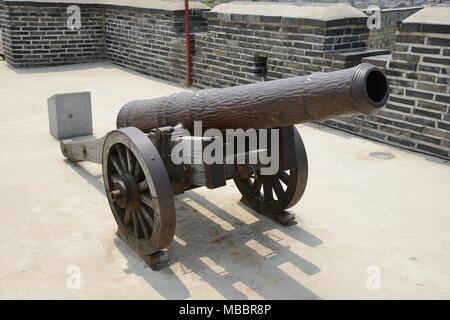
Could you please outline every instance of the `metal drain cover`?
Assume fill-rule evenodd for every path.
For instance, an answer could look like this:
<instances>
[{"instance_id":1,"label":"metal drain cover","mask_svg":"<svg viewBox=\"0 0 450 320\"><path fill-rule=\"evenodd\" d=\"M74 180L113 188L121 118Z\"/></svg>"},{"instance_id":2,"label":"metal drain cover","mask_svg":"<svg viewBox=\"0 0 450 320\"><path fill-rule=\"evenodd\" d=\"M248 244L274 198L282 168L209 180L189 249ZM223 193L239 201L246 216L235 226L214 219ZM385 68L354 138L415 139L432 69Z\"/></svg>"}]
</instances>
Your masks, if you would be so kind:
<instances>
[{"instance_id":1,"label":"metal drain cover","mask_svg":"<svg viewBox=\"0 0 450 320\"><path fill-rule=\"evenodd\" d=\"M371 156L375 158L385 160L389 160L394 158L394 155L389 152L371 152L370 155Z\"/></svg>"}]
</instances>

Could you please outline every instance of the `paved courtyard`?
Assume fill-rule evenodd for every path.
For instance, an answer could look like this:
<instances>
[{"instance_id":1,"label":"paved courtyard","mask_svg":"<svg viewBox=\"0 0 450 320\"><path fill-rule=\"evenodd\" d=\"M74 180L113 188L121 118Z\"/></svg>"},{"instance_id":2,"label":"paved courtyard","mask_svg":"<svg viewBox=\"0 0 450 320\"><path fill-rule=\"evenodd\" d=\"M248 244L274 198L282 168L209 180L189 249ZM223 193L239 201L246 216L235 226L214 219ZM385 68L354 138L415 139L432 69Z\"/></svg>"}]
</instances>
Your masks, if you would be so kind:
<instances>
[{"instance_id":1,"label":"paved courtyard","mask_svg":"<svg viewBox=\"0 0 450 320\"><path fill-rule=\"evenodd\" d=\"M92 93L94 132L98 138L115 127L115 117L119 108L129 100L161 96L186 89L152 79L106 63L85 64L37 69L14 69L0 61L0 177L0 298L41 298L64 299L78 298L173 299L256 299L260 298L287 299L337 299L450 298L450 164L442 160L394 148L321 126L308 124L299 127L308 152L310 170L308 187L302 200L292 210L300 224L286 228L238 203L241 195L233 184L217 190L198 189L177 197L177 234L170 248L171 267L155 272L148 268L115 234L116 226L104 194L100 165L66 162L59 149L59 143L49 134L46 99L56 93L87 91ZM70 287L71 272L79 268L82 286L77 290ZM380 159L370 155L375 152L389 153L393 159Z\"/></svg>"}]
</instances>

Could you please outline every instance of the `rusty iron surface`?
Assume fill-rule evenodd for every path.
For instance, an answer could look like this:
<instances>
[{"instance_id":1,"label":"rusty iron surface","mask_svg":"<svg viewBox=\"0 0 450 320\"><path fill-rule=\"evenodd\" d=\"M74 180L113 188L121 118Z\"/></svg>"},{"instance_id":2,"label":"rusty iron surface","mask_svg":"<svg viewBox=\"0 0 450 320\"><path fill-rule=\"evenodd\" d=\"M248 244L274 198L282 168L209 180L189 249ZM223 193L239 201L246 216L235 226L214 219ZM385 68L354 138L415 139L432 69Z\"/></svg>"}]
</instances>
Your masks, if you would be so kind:
<instances>
[{"instance_id":1,"label":"rusty iron surface","mask_svg":"<svg viewBox=\"0 0 450 320\"><path fill-rule=\"evenodd\" d=\"M201 120L203 129L214 128L221 129L246 128L272 128L289 126L300 123L326 119L335 116L360 112L367 114L372 114L386 103L388 96L388 83L383 71L370 64L361 64L354 68L325 73L315 73L307 76L290 78L220 89L209 89L196 92L185 92L148 100L131 101L121 108L117 117L117 128L132 126L147 132L155 128L182 124L187 130L192 130L194 121Z\"/></svg>"}]
</instances>

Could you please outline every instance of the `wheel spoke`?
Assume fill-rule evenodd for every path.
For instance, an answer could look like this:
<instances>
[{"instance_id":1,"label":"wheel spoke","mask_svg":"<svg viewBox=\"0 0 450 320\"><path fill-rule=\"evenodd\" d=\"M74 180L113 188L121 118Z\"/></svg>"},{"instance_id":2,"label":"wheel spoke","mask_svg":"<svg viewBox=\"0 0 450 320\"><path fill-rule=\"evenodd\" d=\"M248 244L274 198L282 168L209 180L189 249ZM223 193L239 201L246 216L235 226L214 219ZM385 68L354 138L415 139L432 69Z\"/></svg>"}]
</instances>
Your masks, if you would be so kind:
<instances>
[{"instance_id":1,"label":"wheel spoke","mask_svg":"<svg viewBox=\"0 0 450 320\"><path fill-rule=\"evenodd\" d=\"M121 166L119 162L119 161L116 156L111 156L111 161L114 167L119 174L124 174L124 170Z\"/></svg>"},{"instance_id":2,"label":"wheel spoke","mask_svg":"<svg viewBox=\"0 0 450 320\"><path fill-rule=\"evenodd\" d=\"M146 239L149 239L149 232L148 227L143 217L142 216L142 207L141 209L138 213L137 211L137 216L139 220L139 223Z\"/></svg>"},{"instance_id":3,"label":"wheel spoke","mask_svg":"<svg viewBox=\"0 0 450 320\"><path fill-rule=\"evenodd\" d=\"M261 176L258 176L255 180L252 187L251 188L251 193L255 195L259 195L260 193L261 188L263 181L263 180Z\"/></svg>"},{"instance_id":4,"label":"wheel spoke","mask_svg":"<svg viewBox=\"0 0 450 320\"><path fill-rule=\"evenodd\" d=\"M141 195L141 202L147 206L153 209L154 209L154 202L150 195L151 194L146 193Z\"/></svg>"},{"instance_id":5,"label":"wheel spoke","mask_svg":"<svg viewBox=\"0 0 450 320\"><path fill-rule=\"evenodd\" d=\"M124 170L125 174L129 170L126 163L123 151L123 148L118 145L120 144L115 144L115 148L118 155L119 159L121 165Z\"/></svg>"},{"instance_id":6,"label":"wheel spoke","mask_svg":"<svg viewBox=\"0 0 450 320\"><path fill-rule=\"evenodd\" d=\"M119 174L112 174L111 177L111 181L114 182L118 180L119 178Z\"/></svg>"},{"instance_id":7,"label":"wheel spoke","mask_svg":"<svg viewBox=\"0 0 450 320\"><path fill-rule=\"evenodd\" d=\"M149 190L149 188L148 184L146 180L142 180L144 181L138 183L137 186L137 187L139 191L139 192L143 192L144 191Z\"/></svg>"},{"instance_id":8,"label":"wheel spoke","mask_svg":"<svg viewBox=\"0 0 450 320\"><path fill-rule=\"evenodd\" d=\"M132 217L132 210L128 208L129 209L126 209L124 217L124 223L125 225L129 225L131 221Z\"/></svg>"},{"instance_id":9,"label":"wheel spoke","mask_svg":"<svg viewBox=\"0 0 450 320\"><path fill-rule=\"evenodd\" d=\"M133 176L136 181L140 181L141 176L142 178L143 173L140 163L136 160L135 168L134 169Z\"/></svg>"},{"instance_id":10,"label":"wheel spoke","mask_svg":"<svg viewBox=\"0 0 450 320\"><path fill-rule=\"evenodd\" d=\"M126 148L127 162L129 171L132 175L134 172L134 165L136 161L136 160L133 155L130 149Z\"/></svg>"},{"instance_id":11,"label":"wheel spoke","mask_svg":"<svg viewBox=\"0 0 450 320\"><path fill-rule=\"evenodd\" d=\"M273 199L272 184L271 177L269 176L265 176L263 182L263 183L264 201L272 201Z\"/></svg>"},{"instance_id":12,"label":"wheel spoke","mask_svg":"<svg viewBox=\"0 0 450 320\"><path fill-rule=\"evenodd\" d=\"M279 177L283 183L287 186L289 182L290 177L289 174L284 171L280 171L277 175L278 179Z\"/></svg>"},{"instance_id":13,"label":"wheel spoke","mask_svg":"<svg viewBox=\"0 0 450 320\"><path fill-rule=\"evenodd\" d=\"M138 216L137 211L133 211L132 218L133 216L133 224L134 234L136 238L140 238L141 237L141 233L139 220Z\"/></svg>"},{"instance_id":14,"label":"wheel spoke","mask_svg":"<svg viewBox=\"0 0 450 320\"><path fill-rule=\"evenodd\" d=\"M148 212L145 208L141 207L140 210L141 213L147 222L148 224L151 227L152 231L154 226L154 222L153 218Z\"/></svg>"},{"instance_id":15,"label":"wheel spoke","mask_svg":"<svg viewBox=\"0 0 450 320\"><path fill-rule=\"evenodd\" d=\"M278 178L279 177L275 177L277 176L273 177L273 188L275 192L277 199L280 200L284 198L284 194L285 194L284 190Z\"/></svg>"}]
</instances>

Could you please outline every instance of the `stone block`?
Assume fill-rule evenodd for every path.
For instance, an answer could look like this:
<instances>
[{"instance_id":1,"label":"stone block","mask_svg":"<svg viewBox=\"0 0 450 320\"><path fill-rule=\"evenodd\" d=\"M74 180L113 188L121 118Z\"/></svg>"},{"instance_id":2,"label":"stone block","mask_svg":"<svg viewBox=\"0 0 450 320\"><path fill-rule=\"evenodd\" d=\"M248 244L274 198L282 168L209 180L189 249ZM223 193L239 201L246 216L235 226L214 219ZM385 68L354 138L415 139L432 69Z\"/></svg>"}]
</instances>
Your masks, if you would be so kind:
<instances>
[{"instance_id":1,"label":"stone block","mask_svg":"<svg viewBox=\"0 0 450 320\"><path fill-rule=\"evenodd\" d=\"M63 139L81 136L91 135L93 131L92 126L91 97L90 92L78 92L74 93L56 94L48 99L48 110L50 134L54 136L57 139Z\"/></svg>"}]
</instances>

